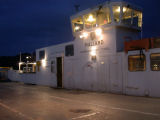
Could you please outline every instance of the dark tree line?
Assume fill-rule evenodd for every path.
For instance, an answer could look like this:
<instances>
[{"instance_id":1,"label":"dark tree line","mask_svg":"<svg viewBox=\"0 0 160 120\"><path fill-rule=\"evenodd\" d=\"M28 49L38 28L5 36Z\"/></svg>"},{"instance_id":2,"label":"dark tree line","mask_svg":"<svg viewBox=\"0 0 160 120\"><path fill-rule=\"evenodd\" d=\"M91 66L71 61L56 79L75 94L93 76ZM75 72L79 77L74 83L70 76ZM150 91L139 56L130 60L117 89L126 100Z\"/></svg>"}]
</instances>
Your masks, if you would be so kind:
<instances>
[{"instance_id":1,"label":"dark tree line","mask_svg":"<svg viewBox=\"0 0 160 120\"><path fill-rule=\"evenodd\" d=\"M0 56L0 67L11 67L16 70L18 70L19 63L20 59L20 54L19 54L15 56ZM27 62L27 61L26 57L29 56L30 56L32 57L27 60L30 62L35 62L36 60L36 56L35 52L31 53L21 53L21 61L23 62Z\"/></svg>"}]
</instances>

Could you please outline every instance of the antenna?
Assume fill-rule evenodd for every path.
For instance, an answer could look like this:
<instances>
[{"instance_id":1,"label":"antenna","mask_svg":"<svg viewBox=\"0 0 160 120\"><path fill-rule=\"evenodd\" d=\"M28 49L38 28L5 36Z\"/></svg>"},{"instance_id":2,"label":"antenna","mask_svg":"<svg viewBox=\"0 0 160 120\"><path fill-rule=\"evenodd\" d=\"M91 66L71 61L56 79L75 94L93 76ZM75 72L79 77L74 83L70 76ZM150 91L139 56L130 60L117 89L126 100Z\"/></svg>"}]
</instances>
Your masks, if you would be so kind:
<instances>
[{"instance_id":1,"label":"antenna","mask_svg":"<svg viewBox=\"0 0 160 120\"><path fill-rule=\"evenodd\" d=\"M76 12L78 12L80 7L80 5L74 5Z\"/></svg>"},{"instance_id":2,"label":"antenna","mask_svg":"<svg viewBox=\"0 0 160 120\"><path fill-rule=\"evenodd\" d=\"M21 53L20 51L20 56L19 67L19 71L20 73L21 65Z\"/></svg>"},{"instance_id":3,"label":"antenna","mask_svg":"<svg viewBox=\"0 0 160 120\"><path fill-rule=\"evenodd\" d=\"M21 51L20 53L20 63L21 61Z\"/></svg>"}]
</instances>

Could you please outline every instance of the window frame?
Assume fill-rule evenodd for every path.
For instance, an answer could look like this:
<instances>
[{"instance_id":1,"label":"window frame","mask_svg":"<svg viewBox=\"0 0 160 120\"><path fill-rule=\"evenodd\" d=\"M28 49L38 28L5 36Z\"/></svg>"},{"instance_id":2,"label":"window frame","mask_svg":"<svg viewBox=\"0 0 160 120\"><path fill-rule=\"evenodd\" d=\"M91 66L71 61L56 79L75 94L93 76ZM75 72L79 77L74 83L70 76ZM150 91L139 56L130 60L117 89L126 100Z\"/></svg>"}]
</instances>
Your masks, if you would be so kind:
<instances>
[{"instance_id":1,"label":"window frame","mask_svg":"<svg viewBox=\"0 0 160 120\"><path fill-rule=\"evenodd\" d=\"M75 34L76 33L81 32L85 29L84 22L83 15L81 15L76 17L72 19L71 18L72 30ZM78 19L78 18L82 19L83 25L81 26L83 26L82 30L76 31L74 29L74 25L72 21L76 19Z\"/></svg>"},{"instance_id":2,"label":"window frame","mask_svg":"<svg viewBox=\"0 0 160 120\"><path fill-rule=\"evenodd\" d=\"M112 22L116 23L117 24L121 23L122 17L122 5L120 4L115 4L111 5L111 8L110 8L112 11ZM115 21L115 16L114 7L119 7L120 8L119 15L119 21Z\"/></svg>"},{"instance_id":3,"label":"window frame","mask_svg":"<svg viewBox=\"0 0 160 120\"><path fill-rule=\"evenodd\" d=\"M151 61L152 63L151 55L156 54L160 54L160 52L158 53L151 53L150 56L150 70L154 72L159 72L160 70L153 70L152 67Z\"/></svg>"},{"instance_id":4,"label":"window frame","mask_svg":"<svg viewBox=\"0 0 160 120\"><path fill-rule=\"evenodd\" d=\"M96 16L96 22L97 26L103 26L111 24L113 20L112 19L111 8L108 6L106 6L102 8L104 10L106 18L107 20L107 11L109 14L109 20L111 21L105 24L101 24L103 25L98 24L97 20L98 22L97 15ZM94 10L97 12L99 10Z\"/></svg>"},{"instance_id":5,"label":"window frame","mask_svg":"<svg viewBox=\"0 0 160 120\"><path fill-rule=\"evenodd\" d=\"M107 5L108 6L104 6L102 9L106 8L105 9L105 13L107 13L108 11L109 15L108 14L110 22L106 24L100 25L97 23L97 17L96 13L98 9L98 8L95 9L82 15L78 16L75 17L71 19L71 21L72 29L73 33L78 33L83 31L84 30L89 30L95 28L99 26L103 26L112 24L113 20L112 19L112 8L111 7ZM93 14L94 12L95 16L95 20L96 18L95 26L93 26L90 28L86 28L85 23L84 16L89 14ZM76 18L81 18L83 22L83 30L75 32L77 31L74 30L74 26L72 21L75 19L78 19Z\"/></svg>"},{"instance_id":6,"label":"window frame","mask_svg":"<svg viewBox=\"0 0 160 120\"><path fill-rule=\"evenodd\" d=\"M146 55L144 53L143 56L145 57L144 70L139 70L131 71L129 68L129 57L132 56L140 56L140 54L136 54L134 55L128 55L128 71L131 72L145 72L147 70L147 66Z\"/></svg>"},{"instance_id":7,"label":"window frame","mask_svg":"<svg viewBox=\"0 0 160 120\"><path fill-rule=\"evenodd\" d=\"M141 10L133 9L132 7L132 26L140 28L144 27L143 26L143 12ZM136 12L141 14L141 18L138 16L137 26L134 25L134 13ZM140 25L140 23L141 23L141 24Z\"/></svg>"},{"instance_id":8,"label":"window frame","mask_svg":"<svg viewBox=\"0 0 160 120\"><path fill-rule=\"evenodd\" d=\"M132 26L133 26L133 13L134 9L132 7L128 7L125 5L123 5L122 8L122 12L121 23L125 25ZM131 19L130 24L126 24L124 21L124 17L123 19L124 15L125 12L123 10L125 7L127 11L128 10L130 9L131 11L131 15L130 13L131 18L129 19Z\"/></svg>"},{"instance_id":9,"label":"window frame","mask_svg":"<svg viewBox=\"0 0 160 120\"><path fill-rule=\"evenodd\" d=\"M87 30L91 29L96 28L97 24L97 18L96 13L96 9L94 10L83 15L82 14L82 18L84 23L84 29ZM95 16L95 26L93 25L89 28L86 27L85 22L85 16L88 15L91 14Z\"/></svg>"},{"instance_id":10,"label":"window frame","mask_svg":"<svg viewBox=\"0 0 160 120\"><path fill-rule=\"evenodd\" d=\"M65 48L65 57L73 57L75 53L74 50L74 44L68 44L70 45L66 45ZM67 47L69 46L73 46L73 54L71 55L67 55Z\"/></svg>"},{"instance_id":11,"label":"window frame","mask_svg":"<svg viewBox=\"0 0 160 120\"><path fill-rule=\"evenodd\" d=\"M45 59L45 50L40 50L39 52L39 60L41 60ZM41 53L40 52L44 52L44 55L41 59L41 54L40 56Z\"/></svg>"}]
</instances>

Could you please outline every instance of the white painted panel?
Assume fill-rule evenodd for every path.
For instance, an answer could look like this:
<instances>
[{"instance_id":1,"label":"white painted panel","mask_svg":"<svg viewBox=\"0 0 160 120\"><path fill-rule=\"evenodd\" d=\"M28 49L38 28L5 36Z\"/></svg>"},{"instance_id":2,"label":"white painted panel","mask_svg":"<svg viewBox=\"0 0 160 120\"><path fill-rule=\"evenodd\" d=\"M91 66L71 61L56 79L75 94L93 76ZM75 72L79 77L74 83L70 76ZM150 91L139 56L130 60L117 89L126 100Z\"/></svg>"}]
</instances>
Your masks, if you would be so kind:
<instances>
[{"instance_id":1,"label":"white painted panel","mask_svg":"<svg viewBox=\"0 0 160 120\"><path fill-rule=\"evenodd\" d=\"M97 63L91 62L87 62L83 65L82 72L82 78L81 76L83 83L83 85L84 89L89 90L93 90L97 89L97 84L93 84L96 82L97 82L96 77L96 71Z\"/></svg>"},{"instance_id":2,"label":"white painted panel","mask_svg":"<svg viewBox=\"0 0 160 120\"><path fill-rule=\"evenodd\" d=\"M155 97L159 96L160 98L160 71L151 71L150 73L149 80L149 84L150 86L149 91L149 95L153 97Z\"/></svg>"},{"instance_id":3,"label":"white painted panel","mask_svg":"<svg viewBox=\"0 0 160 120\"><path fill-rule=\"evenodd\" d=\"M121 56L110 56L110 64L109 68L110 78L110 87L111 87L110 91L114 93L122 93L122 87L123 83L122 85L123 80L122 75L123 74L122 71L122 63Z\"/></svg>"},{"instance_id":4,"label":"white painted panel","mask_svg":"<svg viewBox=\"0 0 160 120\"><path fill-rule=\"evenodd\" d=\"M65 88L71 88L69 89L74 88L75 88L74 72L74 60L66 59L65 58L64 65L64 77L63 81L64 79L63 84Z\"/></svg>"},{"instance_id":5,"label":"white painted panel","mask_svg":"<svg viewBox=\"0 0 160 120\"><path fill-rule=\"evenodd\" d=\"M150 70L149 65L150 63L148 53L147 55L145 51L142 52L145 54L146 58L146 69L145 71L141 71L131 72L128 70L128 57L130 55L138 55L141 53L138 51L132 51L128 53L128 56L127 55L126 57L127 61L127 65L126 70L127 70L127 74L126 87L125 85L126 90L126 94L132 95L143 96L148 95L149 93L149 86L150 88L149 81L149 68Z\"/></svg>"},{"instance_id":6,"label":"white painted panel","mask_svg":"<svg viewBox=\"0 0 160 120\"><path fill-rule=\"evenodd\" d=\"M97 78L98 82L97 80L98 89L96 90L101 91L106 91L104 92L109 91L109 73L108 66L109 68L108 63L108 62L106 58L107 57L100 57L98 62L97 71Z\"/></svg>"}]
</instances>

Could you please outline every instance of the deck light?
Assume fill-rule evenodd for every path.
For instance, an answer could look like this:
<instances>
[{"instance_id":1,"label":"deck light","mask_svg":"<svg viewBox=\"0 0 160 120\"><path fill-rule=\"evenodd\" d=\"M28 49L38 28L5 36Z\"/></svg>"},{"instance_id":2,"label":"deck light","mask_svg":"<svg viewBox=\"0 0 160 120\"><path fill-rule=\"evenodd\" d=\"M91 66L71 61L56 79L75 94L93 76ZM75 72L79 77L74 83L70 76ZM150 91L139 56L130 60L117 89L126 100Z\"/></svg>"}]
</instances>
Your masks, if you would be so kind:
<instances>
[{"instance_id":1,"label":"deck light","mask_svg":"<svg viewBox=\"0 0 160 120\"><path fill-rule=\"evenodd\" d=\"M96 56L96 47L94 45L91 49L91 54L90 52L91 56Z\"/></svg>"},{"instance_id":2,"label":"deck light","mask_svg":"<svg viewBox=\"0 0 160 120\"><path fill-rule=\"evenodd\" d=\"M91 56L96 56L96 51L91 51Z\"/></svg>"},{"instance_id":3,"label":"deck light","mask_svg":"<svg viewBox=\"0 0 160 120\"><path fill-rule=\"evenodd\" d=\"M80 35L81 40L83 37L83 35Z\"/></svg>"},{"instance_id":4,"label":"deck light","mask_svg":"<svg viewBox=\"0 0 160 120\"><path fill-rule=\"evenodd\" d=\"M95 30L95 32L97 36L101 36L102 34L102 29L99 28Z\"/></svg>"},{"instance_id":5,"label":"deck light","mask_svg":"<svg viewBox=\"0 0 160 120\"><path fill-rule=\"evenodd\" d=\"M126 12L127 10L127 8L125 7L123 7L123 12Z\"/></svg>"},{"instance_id":6,"label":"deck light","mask_svg":"<svg viewBox=\"0 0 160 120\"><path fill-rule=\"evenodd\" d=\"M44 58L41 62L42 62L42 66L45 67L46 66L46 62Z\"/></svg>"},{"instance_id":7,"label":"deck light","mask_svg":"<svg viewBox=\"0 0 160 120\"><path fill-rule=\"evenodd\" d=\"M120 12L120 8L119 6L116 10L116 12Z\"/></svg>"},{"instance_id":8,"label":"deck light","mask_svg":"<svg viewBox=\"0 0 160 120\"><path fill-rule=\"evenodd\" d=\"M83 35L83 37L87 38L88 37L88 33L84 32Z\"/></svg>"},{"instance_id":9,"label":"deck light","mask_svg":"<svg viewBox=\"0 0 160 120\"><path fill-rule=\"evenodd\" d=\"M87 38L88 37L88 33L84 32L83 34L82 32L82 35L80 35L81 40L83 38Z\"/></svg>"},{"instance_id":10,"label":"deck light","mask_svg":"<svg viewBox=\"0 0 160 120\"><path fill-rule=\"evenodd\" d=\"M75 28L76 31L80 29L79 25L78 27L77 25Z\"/></svg>"},{"instance_id":11,"label":"deck light","mask_svg":"<svg viewBox=\"0 0 160 120\"><path fill-rule=\"evenodd\" d=\"M116 10L116 12L120 12L121 10L119 6ZM127 10L127 8L125 7L123 7L123 12L126 12Z\"/></svg>"},{"instance_id":12,"label":"deck light","mask_svg":"<svg viewBox=\"0 0 160 120\"><path fill-rule=\"evenodd\" d=\"M96 47L94 45L91 49L90 56L91 54L91 59L92 61L96 61Z\"/></svg>"},{"instance_id":13,"label":"deck light","mask_svg":"<svg viewBox=\"0 0 160 120\"><path fill-rule=\"evenodd\" d=\"M88 17L87 21L92 22L96 21L95 20L93 17L93 15L89 15L89 19Z\"/></svg>"}]
</instances>

